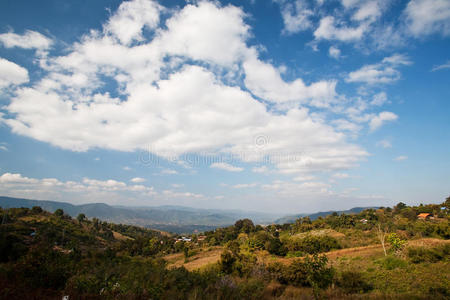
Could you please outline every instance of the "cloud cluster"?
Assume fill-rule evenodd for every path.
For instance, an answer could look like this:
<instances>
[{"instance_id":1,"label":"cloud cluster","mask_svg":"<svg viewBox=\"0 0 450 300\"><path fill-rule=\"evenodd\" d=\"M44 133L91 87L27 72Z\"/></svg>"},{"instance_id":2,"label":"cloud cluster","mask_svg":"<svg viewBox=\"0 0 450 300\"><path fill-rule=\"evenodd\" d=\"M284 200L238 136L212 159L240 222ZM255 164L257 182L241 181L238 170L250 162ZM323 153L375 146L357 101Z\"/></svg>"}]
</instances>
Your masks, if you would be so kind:
<instances>
[{"instance_id":1,"label":"cloud cluster","mask_svg":"<svg viewBox=\"0 0 450 300\"><path fill-rule=\"evenodd\" d=\"M19 85L28 82L29 79L28 72L26 69L12 62L2 58L0 58L0 89L3 88L8 87L12 85Z\"/></svg>"},{"instance_id":2,"label":"cloud cluster","mask_svg":"<svg viewBox=\"0 0 450 300\"><path fill-rule=\"evenodd\" d=\"M323 41L329 41L345 43L354 43L362 48L384 49L403 44L410 38L422 38L428 35L437 33L446 36L450 35L450 2L446 0L410 0L396 18L386 17L386 13L396 2L391 0L340 0L332 10L321 1L297 0L293 2L281 0L272 0L280 5L280 11L284 24L283 33L294 34L308 30L312 31L314 38L314 44Z\"/></svg>"},{"instance_id":3,"label":"cloud cluster","mask_svg":"<svg viewBox=\"0 0 450 300\"><path fill-rule=\"evenodd\" d=\"M102 201L112 203L116 200L124 199L124 197L128 197L132 201L136 201L132 199L150 200L169 199L196 199L203 198L203 195L187 192L176 192L169 190L156 191L153 187L141 184L145 181L143 178L134 178L130 180L132 184L111 179L103 180L84 178L80 181L62 181L55 178L44 178L40 179L27 177L20 174L4 173L0 176L0 194L21 197L41 198L42 199L48 198L64 200L73 198L74 195L79 203L86 202L98 202L99 197Z\"/></svg>"},{"instance_id":4,"label":"cloud cluster","mask_svg":"<svg viewBox=\"0 0 450 300\"><path fill-rule=\"evenodd\" d=\"M399 54L394 55L389 57L384 58L380 63L376 64L366 65L358 70L349 73L346 79L347 82L361 82L369 84L382 84L391 83L399 80L401 76L399 70L398 72L398 67L404 65L410 65L411 63L407 57L403 55Z\"/></svg>"},{"instance_id":5,"label":"cloud cluster","mask_svg":"<svg viewBox=\"0 0 450 300\"><path fill-rule=\"evenodd\" d=\"M16 48L14 47L28 49L45 50L49 49L52 45L53 41L47 37L35 31L28 30L22 35L11 32L0 34L0 42L4 47L9 48Z\"/></svg>"},{"instance_id":6,"label":"cloud cluster","mask_svg":"<svg viewBox=\"0 0 450 300\"><path fill-rule=\"evenodd\" d=\"M259 48L247 44L251 29L246 22L246 15L241 9L231 5L225 6L203 1L170 11L155 2L147 0L135 0L122 3L106 22L102 31L92 31L70 46L63 55L48 55L38 58L44 75L27 86L17 88L2 120L15 132L71 151L85 151L96 148L130 151L144 149L163 157L200 152L232 154L245 162L269 161L282 173L290 174L345 169L355 166L369 154L358 145L352 144L341 130L351 129L352 123L344 118L347 112L336 125L311 113L311 109L323 109L332 112L340 97L336 92L337 79L322 80L306 84L301 77L285 82L276 66L260 59ZM255 133L268 137L268 142L262 145L255 142ZM220 166L223 170L236 171L236 167ZM162 21L160 15L163 11L170 16ZM374 121L373 127L380 127L383 121ZM19 82L26 80L23 75Z\"/></svg>"}]
</instances>

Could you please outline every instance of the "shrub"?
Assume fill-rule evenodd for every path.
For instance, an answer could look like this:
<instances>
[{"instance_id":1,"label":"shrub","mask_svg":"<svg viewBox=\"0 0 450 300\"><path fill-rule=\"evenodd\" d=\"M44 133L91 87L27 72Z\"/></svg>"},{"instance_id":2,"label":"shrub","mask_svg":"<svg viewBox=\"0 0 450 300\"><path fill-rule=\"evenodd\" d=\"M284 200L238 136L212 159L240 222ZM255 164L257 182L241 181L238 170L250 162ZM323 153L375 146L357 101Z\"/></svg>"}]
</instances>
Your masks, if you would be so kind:
<instances>
[{"instance_id":1,"label":"shrub","mask_svg":"<svg viewBox=\"0 0 450 300\"><path fill-rule=\"evenodd\" d=\"M236 260L236 259L230 251L224 251L221 255L221 259L219 262L219 266L221 271L226 274L231 274L233 270L233 266Z\"/></svg>"},{"instance_id":2,"label":"shrub","mask_svg":"<svg viewBox=\"0 0 450 300\"><path fill-rule=\"evenodd\" d=\"M437 262L444 259L448 258L450 251L450 245L447 244L436 248L431 249L427 249L423 247L412 247L408 248L407 255L410 260L414 263L429 262Z\"/></svg>"},{"instance_id":3,"label":"shrub","mask_svg":"<svg viewBox=\"0 0 450 300\"><path fill-rule=\"evenodd\" d=\"M405 261L402 259L392 256L387 256L381 260L381 265L387 270L392 270L398 268L405 268L407 265L406 261Z\"/></svg>"},{"instance_id":4,"label":"shrub","mask_svg":"<svg viewBox=\"0 0 450 300\"><path fill-rule=\"evenodd\" d=\"M391 247L391 251L395 253L399 253L403 248L406 242L406 241L402 239L395 233L392 233L387 236L387 241L390 243Z\"/></svg>"},{"instance_id":5,"label":"shrub","mask_svg":"<svg viewBox=\"0 0 450 300\"><path fill-rule=\"evenodd\" d=\"M361 272L353 271L345 271L340 274L340 275L337 282L338 286L339 286L343 289L345 293L365 293L373 289L373 286L368 283L364 280L363 275Z\"/></svg>"},{"instance_id":6,"label":"shrub","mask_svg":"<svg viewBox=\"0 0 450 300\"><path fill-rule=\"evenodd\" d=\"M333 249L339 249L342 247L339 243L335 238L328 236L311 236L309 235L302 239L292 242L290 246L289 245L289 250L294 252L297 251L301 251L310 254L315 254L323 252L327 252Z\"/></svg>"}]
</instances>

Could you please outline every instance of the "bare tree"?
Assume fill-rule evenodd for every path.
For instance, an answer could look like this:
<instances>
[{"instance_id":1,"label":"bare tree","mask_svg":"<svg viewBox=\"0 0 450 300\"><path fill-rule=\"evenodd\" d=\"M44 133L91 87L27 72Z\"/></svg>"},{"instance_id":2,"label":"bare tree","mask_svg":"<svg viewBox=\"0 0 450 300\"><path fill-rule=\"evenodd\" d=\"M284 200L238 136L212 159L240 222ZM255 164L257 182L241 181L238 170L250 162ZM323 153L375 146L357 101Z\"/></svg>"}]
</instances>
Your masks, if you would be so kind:
<instances>
[{"instance_id":1,"label":"bare tree","mask_svg":"<svg viewBox=\"0 0 450 300\"><path fill-rule=\"evenodd\" d=\"M387 256L385 245L385 241L386 233L385 231L381 229L381 225L379 223L378 225L378 238L379 238L382 245L384 251L384 255Z\"/></svg>"}]
</instances>

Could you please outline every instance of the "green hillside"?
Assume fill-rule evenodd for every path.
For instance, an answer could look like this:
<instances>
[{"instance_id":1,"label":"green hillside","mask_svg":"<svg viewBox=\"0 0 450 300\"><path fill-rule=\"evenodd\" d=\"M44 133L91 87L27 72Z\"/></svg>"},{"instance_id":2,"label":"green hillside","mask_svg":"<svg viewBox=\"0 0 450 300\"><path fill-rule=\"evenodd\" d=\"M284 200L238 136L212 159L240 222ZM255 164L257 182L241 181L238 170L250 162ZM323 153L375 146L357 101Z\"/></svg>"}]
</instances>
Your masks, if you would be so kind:
<instances>
[{"instance_id":1,"label":"green hillside","mask_svg":"<svg viewBox=\"0 0 450 300\"><path fill-rule=\"evenodd\" d=\"M411 207L401 203L392 208L368 209L352 214L333 214L312 220L308 217L299 218L292 224L255 225L250 219L238 220L234 225L199 234L182 237L135 226L110 223L95 218L89 219L82 213L74 219L59 208L52 214L39 207L0 209L0 299L60 299L64 296L74 299L397 299L447 299L450 295L450 197L440 205L423 205Z\"/></svg>"}]
</instances>

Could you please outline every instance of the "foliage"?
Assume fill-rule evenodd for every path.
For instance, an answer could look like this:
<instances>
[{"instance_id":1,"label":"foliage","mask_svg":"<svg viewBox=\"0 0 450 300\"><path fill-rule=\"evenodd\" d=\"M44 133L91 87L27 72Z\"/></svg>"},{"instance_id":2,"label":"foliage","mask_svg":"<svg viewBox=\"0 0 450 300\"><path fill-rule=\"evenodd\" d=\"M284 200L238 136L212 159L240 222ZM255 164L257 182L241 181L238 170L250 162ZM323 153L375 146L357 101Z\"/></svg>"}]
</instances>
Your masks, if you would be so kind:
<instances>
[{"instance_id":1,"label":"foliage","mask_svg":"<svg viewBox=\"0 0 450 300\"><path fill-rule=\"evenodd\" d=\"M397 254L403 249L406 242L406 241L402 239L395 233L390 233L392 234L388 234L387 239L391 246L391 251Z\"/></svg>"},{"instance_id":2,"label":"foliage","mask_svg":"<svg viewBox=\"0 0 450 300\"><path fill-rule=\"evenodd\" d=\"M411 247L407 249L407 255L411 262L416 263L429 262L434 263L443 260L448 260L450 257L450 245L447 244L442 246L434 248L429 249L422 247Z\"/></svg>"},{"instance_id":3,"label":"foliage","mask_svg":"<svg viewBox=\"0 0 450 300\"><path fill-rule=\"evenodd\" d=\"M345 293L351 294L356 293L366 293L374 288L372 285L368 283L364 277L362 272L354 271L343 271L339 276L337 281L337 285L343 289Z\"/></svg>"}]
</instances>

